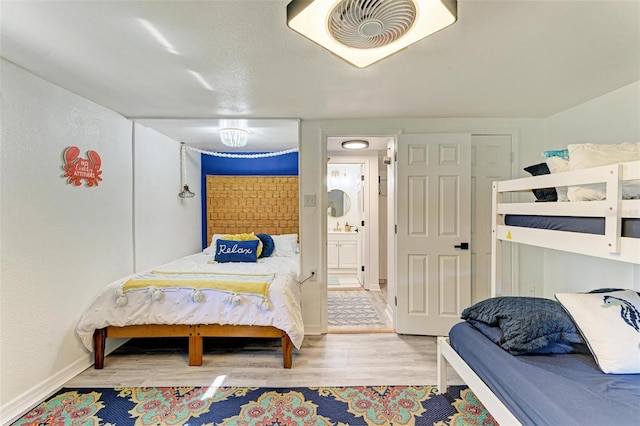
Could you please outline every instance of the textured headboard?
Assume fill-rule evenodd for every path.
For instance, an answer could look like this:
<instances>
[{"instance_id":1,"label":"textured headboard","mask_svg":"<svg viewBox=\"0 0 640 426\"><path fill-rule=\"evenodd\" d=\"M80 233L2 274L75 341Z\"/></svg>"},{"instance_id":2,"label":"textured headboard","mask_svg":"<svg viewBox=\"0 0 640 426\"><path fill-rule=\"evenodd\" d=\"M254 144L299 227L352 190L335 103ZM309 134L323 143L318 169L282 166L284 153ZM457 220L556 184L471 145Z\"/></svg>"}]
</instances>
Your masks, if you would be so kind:
<instances>
[{"instance_id":1,"label":"textured headboard","mask_svg":"<svg viewBox=\"0 0 640 426\"><path fill-rule=\"evenodd\" d=\"M298 176L228 176L206 175L207 229L207 241L210 242L212 234L241 233L251 232L272 234L271 235L299 233L299 199Z\"/></svg>"}]
</instances>

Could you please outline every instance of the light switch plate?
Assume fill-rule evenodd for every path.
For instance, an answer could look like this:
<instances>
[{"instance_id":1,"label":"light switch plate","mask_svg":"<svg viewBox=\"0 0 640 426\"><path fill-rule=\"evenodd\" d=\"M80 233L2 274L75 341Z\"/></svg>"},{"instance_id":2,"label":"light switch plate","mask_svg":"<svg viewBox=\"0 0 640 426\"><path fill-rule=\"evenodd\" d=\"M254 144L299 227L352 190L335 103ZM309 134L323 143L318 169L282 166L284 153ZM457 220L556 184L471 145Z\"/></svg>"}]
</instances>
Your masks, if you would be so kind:
<instances>
[{"instance_id":1,"label":"light switch plate","mask_svg":"<svg viewBox=\"0 0 640 426\"><path fill-rule=\"evenodd\" d=\"M304 207L316 207L316 195L314 194L306 194L308 195L304 195Z\"/></svg>"}]
</instances>

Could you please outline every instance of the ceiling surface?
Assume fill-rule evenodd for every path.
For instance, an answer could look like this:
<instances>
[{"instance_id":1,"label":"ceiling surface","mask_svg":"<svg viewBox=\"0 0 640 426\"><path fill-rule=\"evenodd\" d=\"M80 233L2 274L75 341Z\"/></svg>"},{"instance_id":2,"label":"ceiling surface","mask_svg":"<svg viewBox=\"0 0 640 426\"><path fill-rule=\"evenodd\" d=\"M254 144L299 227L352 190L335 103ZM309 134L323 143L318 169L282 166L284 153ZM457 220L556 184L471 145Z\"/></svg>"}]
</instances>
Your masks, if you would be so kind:
<instances>
[{"instance_id":1,"label":"ceiling surface","mask_svg":"<svg viewBox=\"0 0 640 426\"><path fill-rule=\"evenodd\" d=\"M496 117L543 118L636 81L640 80L640 1L543 1L458 1L458 20L455 24L368 68L357 69L287 27L285 0L169 1L1 1L1 56L66 89L179 140L199 145L202 149L220 149L217 128L238 119L251 130L250 142L261 140L271 149L285 148L297 142L298 119L455 117Z\"/></svg>"}]
</instances>

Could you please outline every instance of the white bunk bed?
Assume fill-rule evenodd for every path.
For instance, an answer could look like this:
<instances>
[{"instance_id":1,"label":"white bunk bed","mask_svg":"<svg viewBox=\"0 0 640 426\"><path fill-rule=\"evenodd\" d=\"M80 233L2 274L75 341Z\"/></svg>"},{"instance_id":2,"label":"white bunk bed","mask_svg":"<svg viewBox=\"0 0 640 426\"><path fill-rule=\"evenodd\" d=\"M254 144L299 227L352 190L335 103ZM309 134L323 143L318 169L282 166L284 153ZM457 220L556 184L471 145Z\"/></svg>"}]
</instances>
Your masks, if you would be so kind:
<instances>
[{"instance_id":1,"label":"white bunk bed","mask_svg":"<svg viewBox=\"0 0 640 426\"><path fill-rule=\"evenodd\" d=\"M492 262L491 285L492 296L518 296L517 288L504 288L501 279L501 246L503 241L540 247L636 264L640 264L640 238L621 236L623 219L640 220L640 199L622 200L622 186L625 181L640 179L640 161L629 162L561 173L523 178L493 183L492 217L494 222L492 226ZM454 369L501 425L518 425L522 424L503 402L463 359L450 344L448 337L440 336L438 340L438 386L440 392L447 392L447 362ZM570 217L594 217L604 219L604 234L581 233L547 229L537 229L505 225L505 215L524 215ZM533 189L591 184L606 183L606 198L600 201L556 202L518 202L517 196L506 197L508 193L529 192ZM510 198L515 200L509 202L502 202Z\"/></svg>"}]
</instances>

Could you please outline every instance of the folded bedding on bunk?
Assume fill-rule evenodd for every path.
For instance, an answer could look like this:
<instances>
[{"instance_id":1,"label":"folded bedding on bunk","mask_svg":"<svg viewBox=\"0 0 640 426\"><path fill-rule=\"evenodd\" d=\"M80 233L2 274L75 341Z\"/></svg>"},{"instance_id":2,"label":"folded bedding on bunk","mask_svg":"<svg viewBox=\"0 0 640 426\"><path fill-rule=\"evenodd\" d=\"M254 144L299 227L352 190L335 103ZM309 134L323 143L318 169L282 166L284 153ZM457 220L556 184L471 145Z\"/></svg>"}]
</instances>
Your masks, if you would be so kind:
<instances>
[{"instance_id":1,"label":"folded bedding on bunk","mask_svg":"<svg viewBox=\"0 0 640 426\"><path fill-rule=\"evenodd\" d=\"M507 297L496 297L483 300L463 310L461 318L471 323L494 343L510 353L516 355L531 353L566 353L572 351L571 343L584 343L571 318L558 301L542 298L509 296Z\"/></svg>"},{"instance_id":2,"label":"folded bedding on bunk","mask_svg":"<svg viewBox=\"0 0 640 426\"><path fill-rule=\"evenodd\" d=\"M605 235L605 219L598 217L579 217L557 216L521 215L513 215L509 214L504 216L505 225L523 227L554 230L594 234ZM640 238L640 218L622 218L621 233L622 237Z\"/></svg>"},{"instance_id":3,"label":"folded bedding on bunk","mask_svg":"<svg viewBox=\"0 0 640 426\"><path fill-rule=\"evenodd\" d=\"M213 263L211 254L203 252L182 258L156 269L152 277L156 280L163 275L176 279L180 273L190 277L208 277L213 276L229 278L233 276L247 280L249 271L261 283L249 283L261 287L258 292L246 291L246 287L236 281L226 288L207 288L185 280L180 284L173 282L165 287L154 285L125 291L123 287L129 280L148 277L151 271L141 274L132 274L109 284L86 311L76 329L83 343L89 350L93 349L92 337L95 330L109 326L118 326L156 324L204 324L273 326L287 333L296 348L300 348L304 334L301 310L301 292L298 280L299 256L265 258L256 263ZM262 293L266 289L266 299Z\"/></svg>"},{"instance_id":4,"label":"folded bedding on bunk","mask_svg":"<svg viewBox=\"0 0 640 426\"><path fill-rule=\"evenodd\" d=\"M612 424L620 425L635 424L640 417L640 375L608 375L601 372L585 345L574 345L574 353L568 354L533 355L511 355L486 337L471 324L463 322L453 327L449 334L451 346L487 385L523 425L595 425Z\"/></svg>"}]
</instances>

